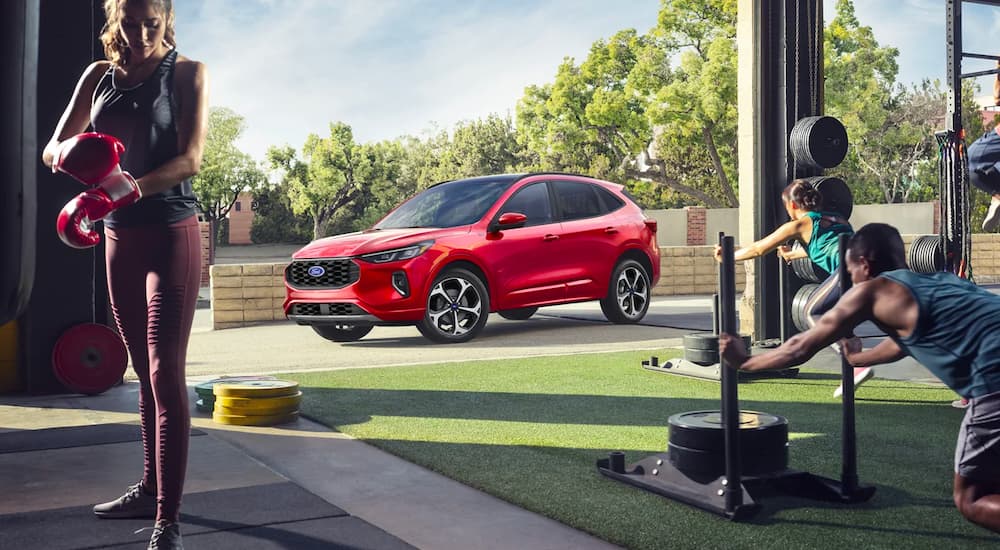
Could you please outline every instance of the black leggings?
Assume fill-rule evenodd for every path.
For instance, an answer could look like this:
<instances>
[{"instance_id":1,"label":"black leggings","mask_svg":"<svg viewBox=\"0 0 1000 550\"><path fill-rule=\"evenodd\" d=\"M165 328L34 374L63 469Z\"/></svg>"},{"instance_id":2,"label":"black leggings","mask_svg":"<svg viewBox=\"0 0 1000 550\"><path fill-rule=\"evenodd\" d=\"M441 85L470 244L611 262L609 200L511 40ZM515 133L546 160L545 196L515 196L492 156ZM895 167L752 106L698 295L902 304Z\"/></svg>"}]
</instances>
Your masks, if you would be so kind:
<instances>
[{"instance_id":1,"label":"black leggings","mask_svg":"<svg viewBox=\"0 0 1000 550\"><path fill-rule=\"evenodd\" d=\"M196 216L169 225L151 225L105 229L108 284L115 321L129 351L133 368L140 381L139 407L144 455L143 485L157 495L157 519L178 520L187 462L190 416L185 378L186 351L199 289L201 264L200 233Z\"/></svg>"}]
</instances>

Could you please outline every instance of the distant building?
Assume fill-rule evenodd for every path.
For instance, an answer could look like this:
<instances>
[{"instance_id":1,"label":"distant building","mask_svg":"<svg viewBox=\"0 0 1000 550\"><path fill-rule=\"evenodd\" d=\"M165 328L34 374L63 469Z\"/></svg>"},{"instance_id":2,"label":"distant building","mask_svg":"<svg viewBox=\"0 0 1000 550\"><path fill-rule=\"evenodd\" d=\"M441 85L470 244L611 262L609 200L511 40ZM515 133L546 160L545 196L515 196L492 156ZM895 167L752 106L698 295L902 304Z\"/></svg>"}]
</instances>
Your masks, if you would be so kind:
<instances>
[{"instance_id":1,"label":"distant building","mask_svg":"<svg viewBox=\"0 0 1000 550\"><path fill-rule=\"evenodd\" d=\"M229 237L228 241L230 245L235 245L252 244L250 233L252 222L254 217L253 206L253 196L249 193L240 193L236 201L227 215L229 222Z\"/></svg>"}]
</instances>

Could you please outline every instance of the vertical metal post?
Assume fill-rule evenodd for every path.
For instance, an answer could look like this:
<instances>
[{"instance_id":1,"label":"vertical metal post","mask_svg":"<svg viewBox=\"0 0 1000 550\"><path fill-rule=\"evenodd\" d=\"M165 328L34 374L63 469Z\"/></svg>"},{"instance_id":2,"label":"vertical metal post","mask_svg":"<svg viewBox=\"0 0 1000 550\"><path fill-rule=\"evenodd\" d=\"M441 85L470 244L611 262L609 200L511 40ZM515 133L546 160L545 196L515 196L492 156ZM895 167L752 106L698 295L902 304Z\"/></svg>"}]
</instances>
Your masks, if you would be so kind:
<instances>
[{"instance_id":1,"label":"vertical metal post","mask_svg":"<svg viewBox=\"0 0 1000 550\"><path fill-rule=\"evenodd\" d=\"M957 133L962 130L961 111L962 85L961 71L962 55L962 0L946 0L946 68L947 104L946 129Z\"/></svg>"},{"instance_id":2,"label":"vertical metal post","mask_svg":"<svg viewBox=\"0 0 1000 550\"><path fill-rule=\"evenodd\" d=\"M842 349L841 357L842 377L842 458L841 491L842 495L849 495L854 493L858 487L855 418L855 388L853 370ZM849 235L840 234L839 239L839 245L840 263L838 268L840 279L840 286L843 294L849 290L852 282L846 266L846 254Z\"/></svg>"},{"instance_id":3,"label":"vertical metal post","mask_svg":"<svg viewBox=\"0 0 1000 550\"><path fill-rule=\"evenodd\" d=\"M722 397L722 410L725 444L725 506L727 512L732 513L742 504L741 457L739 441L739 420L740 414L738 398L738 375L720 355L720 369ZM722 251L722 260L719 273L719 300L720 310L719 319L721 331L738 337L736 322L734 238L720 233L719 241Z\"/></svg>"}]
</instances>

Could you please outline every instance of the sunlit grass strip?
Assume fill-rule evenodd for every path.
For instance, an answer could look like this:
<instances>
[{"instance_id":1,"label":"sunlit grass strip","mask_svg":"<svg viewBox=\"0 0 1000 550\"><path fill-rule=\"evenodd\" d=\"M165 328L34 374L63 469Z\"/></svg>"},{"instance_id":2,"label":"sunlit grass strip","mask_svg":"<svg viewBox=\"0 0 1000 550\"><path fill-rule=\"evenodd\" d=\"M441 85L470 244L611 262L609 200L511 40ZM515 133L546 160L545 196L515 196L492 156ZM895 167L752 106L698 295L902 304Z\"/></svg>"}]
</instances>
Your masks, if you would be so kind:
<instances>
[{"instance_id":1,"label":"sunlit grass strip","mask_svg":"<svg viewBox=\"0 0 1000 550\"><path fill-rule=\"evenodd\" d=\"M647 372L638 365L650 352L637 352L357 370L288 375L302 384L304 413L348 434L465 483L621 545L634 548L832 548L936 548L996 543L994 536L965 522L951 504L952 452L962 412L948 406L954 394L941 387L875 379L859 389L857 408L859 471L862 482L877 484L878 492L872 503L851 507L806 501L764 501L766 511L751 524L737 524L605 478L597 473L594 462L609 450L626 450L629 462L666 448L668 416L678 412L719 408L719 383ZM841 404L830 396L838 381L836 375L805 371L797 378L740 384L741 408L786 416L791 423L791 467L831 477L839 477ZM660 350L661 360L671 354Z\"/></svg>"}]
</instances>

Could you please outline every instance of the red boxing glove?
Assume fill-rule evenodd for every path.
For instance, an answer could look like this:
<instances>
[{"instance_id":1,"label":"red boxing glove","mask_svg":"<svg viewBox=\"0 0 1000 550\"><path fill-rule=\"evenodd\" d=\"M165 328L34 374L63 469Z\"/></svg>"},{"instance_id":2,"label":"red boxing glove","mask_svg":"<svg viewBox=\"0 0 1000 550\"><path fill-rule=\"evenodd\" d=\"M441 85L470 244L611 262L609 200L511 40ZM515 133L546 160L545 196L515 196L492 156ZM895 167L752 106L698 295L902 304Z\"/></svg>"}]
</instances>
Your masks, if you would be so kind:
<instances>
[{"instance_id":1,"label":"red boxing glove","mask_svg":"<svg viewBox=\"0 0 1000 550\"><path fill-rule=\"evenodd\" d=\"M76 135L60 143L55 152L52 167L53 172L62 171L88 186L96 185L113 173L119 171L119 156L125 149L123 144L115 137L105 134L89 132Z\"/></svg>"},{"instance_id":2,"label":"red boxing glove","mask_svg":"<svg viewBox=\"0 0 1000 550\"><path fill-rule=\"evenodd\" d=\"M102 219L113 211L136 202L141 198L141 193L133 177L127 172L118 171L105 179L97 186L83 192L66 204L57 217L57 233L64 243L73 248L88 248L100 243L100 236L93 228L94 223Z\"/></svg>"}]
</instances>

